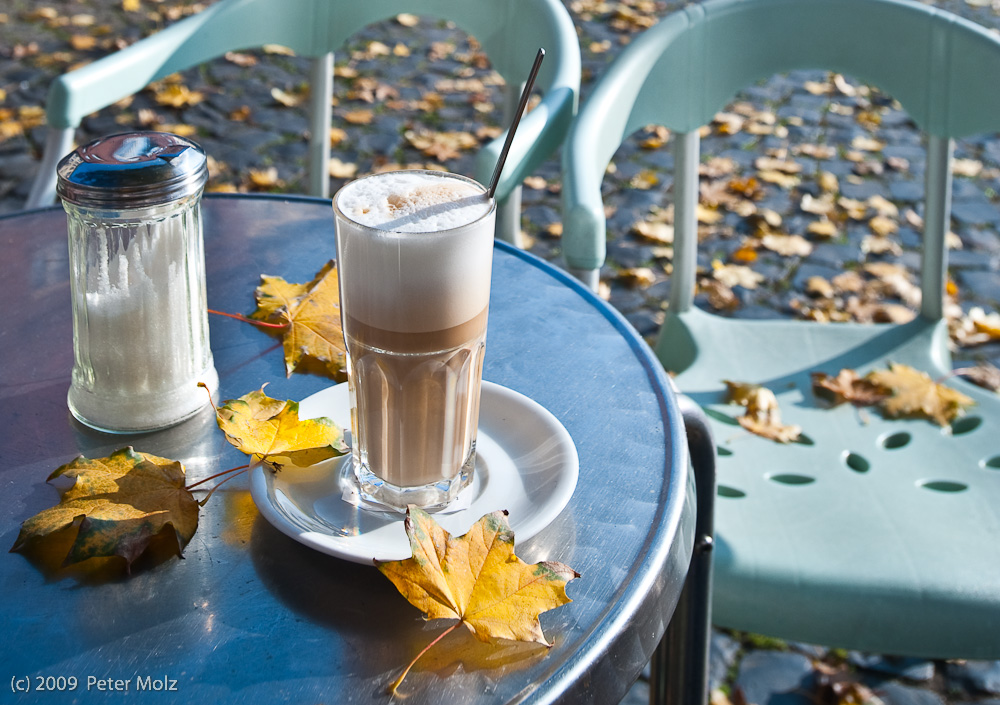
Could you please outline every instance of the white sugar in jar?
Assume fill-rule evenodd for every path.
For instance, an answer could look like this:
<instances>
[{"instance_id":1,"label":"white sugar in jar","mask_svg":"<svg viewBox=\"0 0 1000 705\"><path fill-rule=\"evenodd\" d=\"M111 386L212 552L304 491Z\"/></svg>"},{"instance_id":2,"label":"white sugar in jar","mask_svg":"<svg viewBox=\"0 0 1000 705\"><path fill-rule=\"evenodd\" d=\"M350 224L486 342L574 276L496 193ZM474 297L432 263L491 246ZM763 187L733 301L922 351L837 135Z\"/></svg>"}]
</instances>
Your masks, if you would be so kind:
<instances>
[{"instance_id":1,"label":"white sugar in jar","mask_svg":"<svg viewBox=\"0 0 1000 705\"><path fill-rule=\"evenodd\" d=\"M78 420L95 429L115 433L135 433L167 428L192 416L208 404L209 396L197 385L204 382L213 392L219 383L209 344L200 200L207 177L207 157L196 143L168 133L136 132L105 137L75 150L58 164L58 189L68 220L74 336L74 364L67 406Z\"/></svg>"}]
</instances>

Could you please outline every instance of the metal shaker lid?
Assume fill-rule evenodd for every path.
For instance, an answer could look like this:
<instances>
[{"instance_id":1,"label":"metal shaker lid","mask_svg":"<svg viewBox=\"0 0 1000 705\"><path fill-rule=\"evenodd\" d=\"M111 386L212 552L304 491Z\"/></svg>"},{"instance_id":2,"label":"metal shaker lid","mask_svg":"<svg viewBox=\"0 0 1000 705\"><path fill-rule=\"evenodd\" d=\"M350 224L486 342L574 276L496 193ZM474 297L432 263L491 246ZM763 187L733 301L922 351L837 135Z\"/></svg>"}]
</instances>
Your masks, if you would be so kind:
<instances>
[{"instance_id":1,"label":"metal shaker lid","mask_svg":"<svg viewBox=\"0 0 1000 705\"><path fill-rule=\"evenodd\" d=\"M61 160L57 166L57 194L66 201L79 206L116 209L152 206L170 202L199 191L207 180L207 159L203 150L194 142L170 133L144 131L118 134L104 137L78 148Z\"/></svg>"}]
</instances>

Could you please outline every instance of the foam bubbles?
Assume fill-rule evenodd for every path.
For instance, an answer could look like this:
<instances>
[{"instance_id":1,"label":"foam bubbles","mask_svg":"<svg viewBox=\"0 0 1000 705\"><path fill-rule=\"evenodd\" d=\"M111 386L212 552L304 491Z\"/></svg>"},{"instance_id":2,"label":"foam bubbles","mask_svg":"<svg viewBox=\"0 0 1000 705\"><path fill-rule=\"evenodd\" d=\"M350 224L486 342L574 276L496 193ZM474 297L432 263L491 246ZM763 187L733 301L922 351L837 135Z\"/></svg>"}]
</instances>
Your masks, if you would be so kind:
<instances>
[{"instance_id":1,"label":"foam bubbles","mask_svg":"<svg viewBox=\"0 0 1000 705\"><path fill-rule=\"evenodd\" d=\"M471 182L424 173L396 172L354 182L345 187L337 197L338 207L344 215L365 226L396 232L433 232L452 229L478 220L489 212L491 205L482 188Z\"/></svg>"}]
</instances>

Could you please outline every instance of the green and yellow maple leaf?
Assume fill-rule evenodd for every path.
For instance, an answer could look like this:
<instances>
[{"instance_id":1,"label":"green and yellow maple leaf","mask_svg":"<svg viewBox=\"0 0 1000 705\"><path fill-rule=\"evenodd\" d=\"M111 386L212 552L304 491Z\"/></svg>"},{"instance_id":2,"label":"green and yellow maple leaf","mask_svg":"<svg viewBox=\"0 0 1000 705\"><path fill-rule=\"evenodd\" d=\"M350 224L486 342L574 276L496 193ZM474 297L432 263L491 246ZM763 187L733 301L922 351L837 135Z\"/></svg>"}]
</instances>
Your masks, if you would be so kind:
<instances>
[{"instance_id":1,"label":"green and yellow maple leaf","mask_svg":"<svg viewBox=\"0 0 1000 705\"><path fill-rule=\"evenodd\" d=\"M348 450L341 429L328 418L301 420L298 415L299 402L273 399L265 394L262 389L225 402L216 409L217 423L229 442L243 452L276 467L288 464L304 467L345 454Z\"/></svg>"},{"instance_id":2,"label":"green and yellow maple leaf","mask_svg":"<svg viewBox=\"0 0 1000 705\"><path fill-rule=\"evenodd\" d=\"M164 541L169 550L179 556L196 531L198 522L198 504L185 486L185 470L179 462L135 451L127 446L104 458L88 459L81 456L55 470L48 478L48 482L64 487L60 504L39 513L25 521L11 551L27 553L50 548L67 551L61 563L64 567L92 558L119 558L124 560L126 570L156 539Z\"/></svg>"}]
</instances>

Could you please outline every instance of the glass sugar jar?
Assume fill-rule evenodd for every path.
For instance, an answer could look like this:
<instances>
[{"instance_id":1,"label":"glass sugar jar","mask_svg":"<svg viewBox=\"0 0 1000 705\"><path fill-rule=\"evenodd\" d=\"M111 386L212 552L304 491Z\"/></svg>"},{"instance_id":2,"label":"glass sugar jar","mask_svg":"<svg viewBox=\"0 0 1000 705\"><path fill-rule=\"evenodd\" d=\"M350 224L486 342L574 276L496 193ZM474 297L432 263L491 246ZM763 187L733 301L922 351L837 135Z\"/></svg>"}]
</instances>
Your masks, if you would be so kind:
<instances>
[{"instance_id":1,"label":"glass sugar jar","mask_svg":"<svg viewBox=\"0 0 1000 705\"><path fill-rule=\"evenodd\" d=\"M133 132L104 137L75 150L59 162L57 190L68 216L69 250L74 336L74 364L67 404L75 417L88 426L110 433L137 433L165 428L193 416L210 401L199 381L214 391L219 383L209 344L200 201L207 177L207 158L199 145L171 133Z\"/></svg>"}]
</instances>

